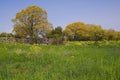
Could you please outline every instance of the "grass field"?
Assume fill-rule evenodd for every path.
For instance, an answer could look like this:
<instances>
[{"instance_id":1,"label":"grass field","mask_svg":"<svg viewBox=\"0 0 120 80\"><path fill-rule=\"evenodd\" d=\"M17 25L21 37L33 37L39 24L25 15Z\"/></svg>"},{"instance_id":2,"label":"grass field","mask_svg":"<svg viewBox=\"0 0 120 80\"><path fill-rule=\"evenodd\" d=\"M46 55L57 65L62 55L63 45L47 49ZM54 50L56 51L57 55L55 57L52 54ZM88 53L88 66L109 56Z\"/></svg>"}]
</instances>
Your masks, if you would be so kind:
<instances>
[{"instance_id":1,"label":"grass field","mask_svg":"<svg viewBox=\"0 0 120 80\"><path fill-rule=\"evenodd\" d=\"M13 43L6 44L0 43L0 80L120 80L120 47L119 45L115 46L116 45L108 46L110 45L105 46L101 46L87 45L83 46L75 45L74 46L72 42L71 44L73 45L63 45L58 46L48 45L39 45L19 44L11 44Z\"/></svg>"}]
</instances>

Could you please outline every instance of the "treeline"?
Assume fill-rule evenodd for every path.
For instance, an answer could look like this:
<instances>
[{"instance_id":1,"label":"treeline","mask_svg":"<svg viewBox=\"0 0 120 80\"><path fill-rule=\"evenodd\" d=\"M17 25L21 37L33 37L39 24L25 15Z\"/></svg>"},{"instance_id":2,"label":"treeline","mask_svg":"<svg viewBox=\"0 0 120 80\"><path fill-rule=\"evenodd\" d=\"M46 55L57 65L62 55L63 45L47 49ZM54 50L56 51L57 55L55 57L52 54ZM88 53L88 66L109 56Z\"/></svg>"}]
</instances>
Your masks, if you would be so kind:
<instances>
[{"instance_id":1,"label":"treeline","mask_svg":"<svg viewBox=\"0 0 120 80\"><path fill-rule=\"evenodd\" d=\"M4 32L0 34L0 37L13 37L15 36L11 33L8 33Z\"/></svg>"},{"instance_id":2,"label":"treeline","mask_svg":"<svg viewBox=\"0 0 120 80\"><path fill-rule=\"evenodd\" d=\"M117 31L113 29L110 29L106 30L108 29L104 29L99 25L89 24L85 24L81 22L77 22L70 24L67 26L66 27L66 28L63 32L68 39L68 40L77 41L90 41L88 40L93 41L109 40L120 40L120 31Z\"/></svg>"},{"instance_id":3,"label":"treeline","mask_svg":"<svg viewBox=\"0 0 120 80\"><path fill-rule=\"evenodd\" d=\"M120 31L118 31L111 29L103 29L100 25L90 24L86 24L82 22L75 22L70 24L66 26L64 30L63 30L61 26L56 27L54 28L52 24L49 22L48 21L47 16L47 12L43 9L38 6L30 6L25 9L20 11L21 12L17 12L15 18L13 19L12 20L14 24L14 27L12 33L2 33L1 32L0 37L6 37L23 38L27 38L31 44L41 42L41 43L44 42L49 43L50 40L52 43L53 44L61 44L66 41L93 41L110 40L120 40Z\"/></svg>"},{"instance_id":4,"label":"treeline","mask_svg":"<svg viewBox=\"0 0 120 80\"><path fill-rule=\"evenodd\" d=\"M44 33L42 33L38 34L38 37L34 39L37 40L35 41L40 40L40 38L44 40L44 39L48 38L46 39L52 39L53 44L61 44L65 41L95 41L110 40L120 40L120 31L117 31L113 29L103 29L100 25L90 24L86 24L82 22L76 22L72 23L66 26L67 27L63 30L61 26L56 27L51 29L51 31ZM9 33L2 33L1 32L0 37L8 37L21 38L25 38L25 37L22 37L23 35L22 36L15 34ZM26 39L27 37L26 35L26 37Z\"/></svg>"},{"instance_id":5,"label":"treeline","mask_svg":"<svg viewBox=\"0 0 120 80\"><path fill-rule=\"evenodd\" d=\"M90 24L86 24L82 22L76 22L72 23L66 26L65 30L61 29L63 28L59 26L52 30L47 36L47 38L53 38L55 42L60 43L62 43L64 41L95 41L110 40L120 40L120 31L117 31L113 29L103 29L100 25Z\"/></svg>"}]
</instances>

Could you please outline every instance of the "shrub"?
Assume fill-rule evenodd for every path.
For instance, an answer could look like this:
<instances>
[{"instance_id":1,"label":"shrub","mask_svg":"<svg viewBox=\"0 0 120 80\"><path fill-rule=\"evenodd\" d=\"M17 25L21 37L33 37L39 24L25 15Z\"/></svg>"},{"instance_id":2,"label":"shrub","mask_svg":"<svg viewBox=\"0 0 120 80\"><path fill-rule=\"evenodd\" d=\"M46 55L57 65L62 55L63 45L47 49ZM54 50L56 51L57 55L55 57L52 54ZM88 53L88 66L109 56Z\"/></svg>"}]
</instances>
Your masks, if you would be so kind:
<instances>
[{"instance_id":1,"label":"shrub","mask_svg":"<svg viewBox=\"0 0 120 80\"><path fill-rule=\"evenodd\" d=\"M29 50L30 49L29 55L30 54L36 54L40 53L41 49L41 47L36 44L32 44L34 45L30 46Z\"/></svg>"}]
</instances>

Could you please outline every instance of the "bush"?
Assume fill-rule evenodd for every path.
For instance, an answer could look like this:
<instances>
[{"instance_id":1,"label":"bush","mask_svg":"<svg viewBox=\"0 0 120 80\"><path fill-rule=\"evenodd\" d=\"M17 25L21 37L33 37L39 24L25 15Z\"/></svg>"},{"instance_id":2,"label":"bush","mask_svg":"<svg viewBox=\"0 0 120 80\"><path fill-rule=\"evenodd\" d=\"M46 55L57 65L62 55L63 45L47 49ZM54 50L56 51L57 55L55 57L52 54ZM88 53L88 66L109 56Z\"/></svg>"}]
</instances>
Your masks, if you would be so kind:
<instances>
[{"instance_id":1,"label":"bush","mask_svg":"<svg viewBox=\"0 0 120 80\"><path fill-rule=\"evenodd\" d=\"M32 44L34 45L30 46L29 50L30 48L30 50L29 54L37 54L41 52L41 47L36 44Z\"/></svg>"}]
</instances>

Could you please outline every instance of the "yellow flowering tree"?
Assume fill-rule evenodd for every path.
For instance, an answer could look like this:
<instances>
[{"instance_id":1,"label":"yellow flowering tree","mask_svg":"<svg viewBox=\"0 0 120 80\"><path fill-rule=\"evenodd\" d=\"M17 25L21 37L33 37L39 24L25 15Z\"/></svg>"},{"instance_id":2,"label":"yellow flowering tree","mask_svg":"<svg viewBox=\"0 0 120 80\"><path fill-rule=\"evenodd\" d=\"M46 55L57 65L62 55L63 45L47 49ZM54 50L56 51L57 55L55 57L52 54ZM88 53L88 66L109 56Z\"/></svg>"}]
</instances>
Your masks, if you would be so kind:
<instances>
[{"instance_id":1,"label":"yellow flowering tree","mask_svg":"<svg viewBox=\"0 0 120 80\"><path fill-rule=\"evenodd\" d=\"M38 37L38 33L41 32L45 34L48 32L50 32L52 28L51 28L50 24L47 19L47 12L43 9L37 6L30 6L25 9L17 13L16 16L12 21L15 23L13 31L15 34L20 36L21 37L25 37L29 36L33 44L34 41L32 40Z\"/></svg>"},{"instance_id":2,"label":"yellow flowering tree","mask_svg":"<svg viewBox=\"0 0 120 80\"><path fill-rule=\"evenodd\" d=\"M80 22L77 22L67 25L65 31L64 30L65 35L66 35L73 40L82 40L87 38L88 36L89 38L88 29L84 23Z\"/></svg>"}]
</instances>

